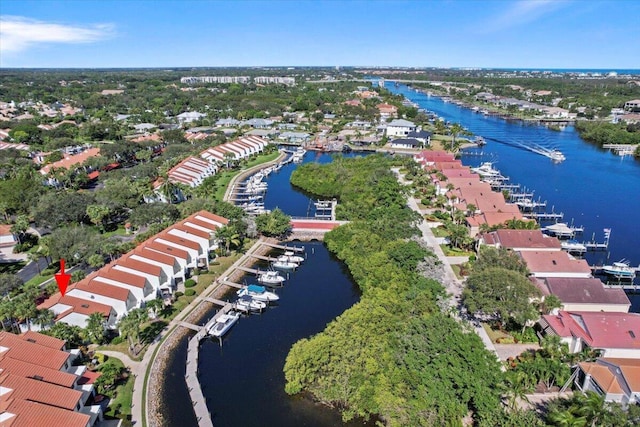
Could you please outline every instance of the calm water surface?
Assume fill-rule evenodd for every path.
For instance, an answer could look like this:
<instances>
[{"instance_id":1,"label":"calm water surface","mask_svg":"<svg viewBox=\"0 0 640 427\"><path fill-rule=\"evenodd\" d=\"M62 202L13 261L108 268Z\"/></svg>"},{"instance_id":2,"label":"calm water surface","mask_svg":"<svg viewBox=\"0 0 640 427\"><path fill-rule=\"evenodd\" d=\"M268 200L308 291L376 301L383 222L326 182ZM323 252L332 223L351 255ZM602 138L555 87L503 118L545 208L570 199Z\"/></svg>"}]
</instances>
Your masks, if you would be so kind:
<instances>
[{"instance_id":1,"label":"calm water surface","mask_svg":"<svg viewBox=\"0 0 640 427\"><path fill-rule=\"evenodd\" d=\"M593 235L598 242L604 241L603 228L612 228L609 250L591 253L586 257L591 265L625 259L635 266L640 265L640 162L630 157L619 157L581 139L572 126L562 131L554 131L539 125L530 125L519 122L484 116L451 103L446 103L440 98L419 93L402 84L397 87L390 83L385 86L392 92L402 94L423 108L434 112L446 120L459 123L475 134L483 136L488 144L481 150L472 150L476 155L462 156L462 163L471 166L476 166L483 162L490 161L512 182L535 191L535 197L548 202L548 212L553 207L555 211L564 213L564 221L585 227L584 235L577 239L591 240ZM548 158L517 146L532 143L547 147L560 149L566 157L565 162L555 163ZM632 295L632 311L640 312L640 296Z\"/></svg>"}]
</instances>

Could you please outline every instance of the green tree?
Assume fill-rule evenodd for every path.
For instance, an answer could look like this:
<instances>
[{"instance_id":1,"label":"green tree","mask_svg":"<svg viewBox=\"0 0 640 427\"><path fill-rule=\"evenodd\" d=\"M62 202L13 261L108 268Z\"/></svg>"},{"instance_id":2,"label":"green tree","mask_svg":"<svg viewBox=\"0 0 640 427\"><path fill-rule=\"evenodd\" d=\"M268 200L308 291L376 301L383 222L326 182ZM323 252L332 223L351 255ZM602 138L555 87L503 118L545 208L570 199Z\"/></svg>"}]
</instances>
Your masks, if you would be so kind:
<instances>
[{"instance_id":1,"label":"green tree","mask_svg":"<svg viewBox=\"0 0 640 427\"><path fill-rule=\"evenodd\" d=\"M104 343L105 333L105 325L104 314L96 312L89 315L85 329L86 334L87 338L91 343L100 344Z\"/></svg>"},{"instance_id":2,"label":"green tree","mask_svg":"<svg viewBox=\"0 0 640 427\"><path fill-rule=\"evenodd\" d=\"M259 215L256 218L256 225L259 232L266 236L284 236L291 228L291 217L285 214L280 209L276 208L271 213Z\"/></svg>"},{"instance_id":3,"label":"green tree","mask_svg":"<svg viewBox=\"0 0 640 427\"><path fill-rule=\"evenodd\" d=\"M11 226L10 231L18 236L19 243L23 243L24 234L25 234L29 226L29 222L28 218L24 215L19 215L16 219L14 224Z\"/></svg>"},{"instance_id":4,"label":"green tree","mask_svg":"<svg viewBox=\"0 0 640 427\"><path fill-rule=\"evenodd\" d=\"M20 288L23 284L23 281L18 275L9 273L0 273L0 296L5 296L9 294L12 290Z\"/></svg>"},{"instance_id":5,"label":"green tree","mask_svg":"<svg viewBox=\"0 0 640 427\"><path fill-rule=\"evenodd\" d=\"M517 272L500 267L491 267L478 272L474 270L467 280L463 295L463 301L471 313L476 313L496 319L504 325L510 318L523 326L529 320L533 320L538 317L532 312L529 298L538 297L540 292L525 276Z\"/></svg>"},{"instance_id":6,"label":"green tree","mask_svg":"<svg viewBox=\"0 0 640 427\"><path fill-rule=\"evenodd\" d=\"M99 205L93 204L87 206L86 210L86 214L91 222L97 226L102 233L105 226L105 221L111 213L111 211L109 207L105 205Z\"/></svg>"},{"instance_id":7,"label":"green tree","mask_svg":"<svg viewBox=\"0 0 640 427\"><path fill-rule=\"evenodd\" d=\"M87 259L87 263L92 267L97 269L98 268L102 267L105 263L103 255L99 254L92 254L94 255L90 255Z\"/></svg>"}]
</instances>

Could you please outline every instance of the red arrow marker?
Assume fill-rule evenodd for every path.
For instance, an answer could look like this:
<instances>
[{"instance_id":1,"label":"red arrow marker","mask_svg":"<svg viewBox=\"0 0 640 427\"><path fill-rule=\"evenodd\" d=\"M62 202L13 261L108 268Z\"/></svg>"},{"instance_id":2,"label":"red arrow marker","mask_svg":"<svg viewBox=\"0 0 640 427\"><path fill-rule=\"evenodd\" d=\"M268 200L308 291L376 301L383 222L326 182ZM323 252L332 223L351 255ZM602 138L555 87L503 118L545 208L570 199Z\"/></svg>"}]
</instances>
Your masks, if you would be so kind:
<instances>
[{"instance_id":1,"label":"red arrow marker","mask_svg":"<svg viewBox=\"0 0 640 427\"><path fill-rule=\"evenodd\" d=\"M60 272L54 275L59 289L62 296L64 296L71 278L70 274L65 273L65 260L61 258L60 263Z\"/></svg>"}]
</instances>

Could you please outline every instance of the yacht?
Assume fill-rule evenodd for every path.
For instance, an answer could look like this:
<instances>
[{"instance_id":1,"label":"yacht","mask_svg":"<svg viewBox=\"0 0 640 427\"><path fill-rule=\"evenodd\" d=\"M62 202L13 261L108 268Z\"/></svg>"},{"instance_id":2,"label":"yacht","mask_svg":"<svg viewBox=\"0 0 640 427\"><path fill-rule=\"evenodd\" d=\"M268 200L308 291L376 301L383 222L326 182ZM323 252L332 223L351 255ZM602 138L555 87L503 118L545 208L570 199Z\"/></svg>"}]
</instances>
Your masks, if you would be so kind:
<instances>
[{"instance_id":1,"label":"yacht","mask_svg":"<svg viewBox=\"0 0 640 427\"><path fill-rule=\"evenodd\" d=\"M613 276L617 278L624 278L633 279L637 273L638 269L631 267L627 261L622 260L609 265L603 265L602 270L605 274Z\"/></svg>"},{"instance_id":2,"label":"yacht","mask_svg":"<svg viewBox=\"0 0 640 427\"><path fill-rule=\"evenodd\" d=\"M268 303L274 301L279 301L279 296L273 292L267 291L265 287L253 284L248 286L237 291L237 295L241 297L247 295L251 297L255 300L264 302Z\"/></svg>"},{"instance_id":3,"label":"yacht","mask_svg":"<svg viewBox=\"0 0 640 427\"><path fill-rule=\"evenodd\" d=\"M247 295L243 295L238 298L235 303L236 308L243 311L261 311L267 307L266 303L253 298L252 296Z\"/></svg>"},{"instance_id":4,"label":"yacht","mask_svg":"<svg viewBox=\"0 0 640 427\"><path fill-rule=\"evenodd\" d=\"M207 332L211 335L217 337L222 337L233 325L240 318L240 313L236 312L232 310L227 313L222 315L218 317L214 323L208 328Z\"/></svg>"},{"instance_id":5,"label":"yacht","mask_svg":"<svg viewBox=\"0 0 640 427\"><path fill-rule=\"evenodd\" d=\"M259 275L258 282L267 285L283 285L285 278L275 271L268 271Z\"/></svg>"},{"instance_id":6,"label":"yacht","mask_svg":"<svg viewBox=\"0 0 640 427\"><path fill-rule=\"evenodd\" d=\"M501 172L493 168L493 163L489 162L483 162L479 167L471 168L472 171L478 174L482 177L495 178L502 177Z\"/></svg>"}]
</instances>

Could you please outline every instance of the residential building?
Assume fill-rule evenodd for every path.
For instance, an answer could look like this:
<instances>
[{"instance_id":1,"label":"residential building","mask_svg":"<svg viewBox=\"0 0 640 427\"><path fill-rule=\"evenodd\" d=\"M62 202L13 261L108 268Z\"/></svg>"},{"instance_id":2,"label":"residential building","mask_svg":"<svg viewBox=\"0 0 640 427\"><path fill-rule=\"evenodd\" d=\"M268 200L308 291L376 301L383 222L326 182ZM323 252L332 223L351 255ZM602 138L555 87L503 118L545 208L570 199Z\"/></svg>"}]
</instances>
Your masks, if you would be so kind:
<instances>
[{"instance_id":1,"label":"residential building","mask_svg":"<svg viewBox=\"0 0 640 427\"><path fill-rule=\"evenodd\" d=\"M398 110L396 106L384 103L382 103L377 105L377 108L379 112L381 119L386 119L392 117L397 117L397 110Z\"/></svg>"},{"instance_id":2,"label":"residential building","mask_svg":"<svg viewBox=\"0 0 640 427\"><path fill-rule=\"evenodd\" d=\"M295 85L295 78L293 77L266 76L265 76L254 77L254 83L259 84L282 84L291 86Z\"/></svg>"},{"instance_id":3,"label":"residential building","mask_svg":"<svg viewBox=\"0 0 640 427\"><path fill-rule=\"evenodd\" d=\"M624 107L625 110L636 111L640 111L640 99L636 99L625 102Z\"/></svg>"},{"instance_id":4,"label":"residential building","mask_svg":"<svg viewBox=\"0 0 640 427\"><path fill-rule=\"evenodd\" d=\"M549 295L554 295L561 301L562 305L561 309L565 311L614 312L628 312L631 304L625 292L622 288L606 288L600 279L594 278L569 278L548 277L544 278L531 278L532 282L541 292L543 299Z\"/></svg>"},{"instance_id":5,"label":"residential building","mask_svg":"<svg viewBox=\"0 0 640 427\"><path fill-rule=\"evenodd\" d=\"M579 362L577 368L577 372L574 383L580 391L586 392L590 391L594 392L603 397L606 402L615 402L626 406L630 404L636 404L640 403L640 359L632 359L612 358L598 358L595 362Z\"/></svg>"},{"instance_id":6,"label":"residential building","mask_svg":"<svg viewBox=\"0 0 640 427\"><path fill-rule=\"evenodd\" d=\"M406 137L409 133L414 132L418 129L414 123L407 120L401 119L396 119L387 124L386 130L386 134L388 138L395 137Z\"/></svg>"},{"instance_id":7,"label":"residential building","mask_svg":"<svg viewBox=\"0 0 640 427\"><path fill-rule=\"evenodd\" d=\"M495 231L481 234L479 237L478 244L483 245L493 246L497 248L503 247L515 251L561 251L561 243L557 238L548 236L542 233L539 229L533 230L522 230L500 229Z\"/></svg>"},{"instance_id":8,"label":"residential building","mask_svg":"<svg viewBox=\"0 0 640 427\"><path fill-rule=\"evenodd\" d=\"M399 138L393 140L388 144L390 148L411 149L417 149L424 148L424 144L420 141L414 138Z\"/></svg>"},{"instance_id":9,"label":"residential building","mask_svg":"<svg viewBox=\"0 0 640 427\"><path fill-rule=\"evenodd\" d=\"M580 259L576 259L566 252L562 251L534 251L528 250L519 252L520 256L526 264L532 276L540 278L552 277L569 278L590 278L592 271L586 260Z\"/></svg>"},{"instance_id":10,"label":"residential building","mask_svg":"<svg viewBox=\"0 0 640 427\"><path fill-rule=\"evenodd\" d=\"M203 118L207 116L206 114L198 112L184 112L176 116L178 120L181 124L190 123L198 120Z\"/></svg>"},{"instance_id":11,"label":"residential building","mask_svg":"<svg viewBox=\"0 0 640 427\"><path fill-rule=\"evenodd\" d=\"M570 352L575 353L587 349L599 350L602 357L611 357L629 359L640 359L640 314L634 313L606 312L578 312L560 311L556 314L543 315L539 323L544 333L560 337L561 341L567 344Z\"/></svg>"},{"instance_id":12,"label":"residential building","mask_svg":"<svg viewBox=\"0 0 640 427\"><path fill-rule=\"evenodd\" d=\"M12 247L19 242L18 241L15 236L11 231L11 225L5 224L0 224L0 248L7 247Z\"/></svg>"},{"instance_id":13,"label":"residential building","mask_svg":"<svg viewBox=\"0 0 640 427\"><path fill-rule=\"evenodd\" d=\"M192 187L196 187L202 183L204 179L215 174L217 170L217 165L196 157L188 157L179 163L168 171L168 178L170 182L183 184Z\"/></svg>"},{"instance_id":14,"label":"residential building","mask_svg":"<svg viewBox=\"0 0 640 427\"><path fill-rule=\"evenodd\" d=\"M432 133L427 131L422 130L418 130L416 131L410 132L407 136L408 138L412 138L416 139L421 142L424 147L426 147L430 145Z\"/></svg>"},{"instance_id":15,"label":"residential building","mask_svg":"<svg viewBox=\"0 0 640 427\"><path fill-rule=\"evenodd\" d=\"M102 374L87 371L85 366L73 366L72 362L77 358L77 350L67 352L64 341L34 332L17 335L2 331L0 335L0 425L14 427L52 426L79 427L91 427L103 418L101 406L92 402L95 395L94 382Z\"/></svg>"},{"instance_id":16,"label":"residential building","mask_svg":"<svg viewBox=\"0 0 640 427\"><path fill-rule=\"evenodd\" d=\"M215 83L232 84L246 84L250 82L250 76L204 76L194 77L188 76L190 77L183 77L180 79L180 83L187 84Z\"/></svg>"}]
</instances>

